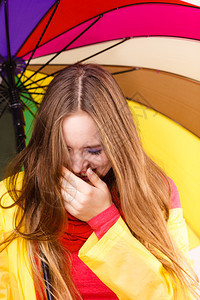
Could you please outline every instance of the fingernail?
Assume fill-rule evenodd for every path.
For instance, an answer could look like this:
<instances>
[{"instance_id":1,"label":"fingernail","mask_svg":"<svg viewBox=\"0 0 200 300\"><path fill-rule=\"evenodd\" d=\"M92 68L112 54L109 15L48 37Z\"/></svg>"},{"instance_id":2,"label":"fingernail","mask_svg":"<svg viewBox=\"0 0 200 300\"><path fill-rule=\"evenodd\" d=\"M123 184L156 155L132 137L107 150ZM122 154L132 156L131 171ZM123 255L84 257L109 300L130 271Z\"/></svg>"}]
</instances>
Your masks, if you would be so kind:
<instances>
[{"instance_id":1,"label":"fingernail","mask_svg":"<svg viewBox=\"0 0 200 300\"><path fill-rule=\"evenodd\" d=\"M88 172L89 174L93 174L93 172L91 168L88 168Z\"/></svg>"}]
</instances>

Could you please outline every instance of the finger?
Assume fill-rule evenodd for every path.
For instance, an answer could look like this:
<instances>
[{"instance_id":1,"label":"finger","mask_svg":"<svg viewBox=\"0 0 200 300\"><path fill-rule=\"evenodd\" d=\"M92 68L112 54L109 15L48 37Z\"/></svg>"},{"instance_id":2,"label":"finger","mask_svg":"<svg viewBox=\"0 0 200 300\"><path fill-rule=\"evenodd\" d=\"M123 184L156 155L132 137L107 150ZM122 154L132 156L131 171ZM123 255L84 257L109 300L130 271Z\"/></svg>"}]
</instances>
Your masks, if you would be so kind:
<instances>
[{"instance_id":1,"label":"finger","mask_svg":"<svg viewBox=\"0 0 200 300\"><path fill-rule=\"evenodd\" d=\"M64 167L62 167L62 176L63 176L62 178L64 183L67 184L69 183L70 184L76 188L76 184L73 177L72 178L73 173Z\"/></svg>"},{"instance_id":2,"label":"finger","mask_svg":"<svg viewBox=\"0 0 200 300\"><path fill-rule=\"evenodd\" d=\"M69 203L67 204L72 204L73 200L75 200L75 198L71 195L65 191L63 189L62 191L62 196L65 202Z\"/></svg>"},{"instance_id":3,"label":"finger","mask_svg":"<svg viewBox=\"0 0 200 300\"><path fill-rule=\"evenodd\" d=\"M73 195L77 192L77 190L75 186L76 185L74 185L70 182L64 178L61 178L61 185L62 189L63 189L67 192L68 192Z\"/></svg>"},{"instance_id":4,"label":"finger","mask_svg":"<svg viewBox=\"0 0 200 300\"><path fill-rule=\"evenodd\" d=\"M76 217L78 213L79 207L80 207L79 202L76 198L77 197L74 197L66 192L62 189L62 194L64 201L64 206L65 208L71 215Z\"/></svg>"},{"instance_id":5,"label":"finger","mask_svg":"<svg viewBox=\"0 0 200 300\"><path fill-rule=\"evenodd\" d=\"M83 192L88 188L88 183L87 183L83 180L64 167L63 168L63 175L67 182L71 182L69 183L78 190L78 191Z\"/></svg>"},{"instance_id":6,"label":"finger","mask_svg":"<svg viewBox=\"0 0 200 300\"><path fill-rule=\"evenodd\" d=\"M98 188L102 190L104 190L108 187L107 186L104 181L102 181L98 175L93 171L92 170L91 168L88 168L86 172L88 177L88 178L93 185Z\"/></svg>"},{"instance_id":7,"label":"finger","mask_svg":"<svg viewBox=\"0 0 200 300\"><path fill-rule=\"evenodd\" d=\"M78 202L81 198L82 194L67 181L64 179L62 179L61 184L62 188L61 193L62 191L62 195L65 201L69 202L67 203L73 203L71 202L75 199Z\"/></svg>"}]
</instances>

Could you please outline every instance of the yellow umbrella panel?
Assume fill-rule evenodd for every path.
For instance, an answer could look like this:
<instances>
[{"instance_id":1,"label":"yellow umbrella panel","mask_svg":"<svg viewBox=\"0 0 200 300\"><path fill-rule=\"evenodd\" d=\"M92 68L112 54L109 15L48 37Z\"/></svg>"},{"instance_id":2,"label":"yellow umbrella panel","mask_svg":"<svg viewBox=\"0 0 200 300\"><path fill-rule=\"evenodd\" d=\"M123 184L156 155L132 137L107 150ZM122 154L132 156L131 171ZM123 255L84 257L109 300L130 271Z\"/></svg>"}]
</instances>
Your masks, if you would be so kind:
<instances>
[{"instance_id":1,"label":"yellow umbrella panel","mask_svg":"<svg viewBox=\"0 0 200 300\"><path fill-rule=\"evenodd\" d=\"M35 72L31 70L26 70L21 80L22 83L26 81L24 88L24 89L21 93L21 100L22 100L25 107L24 113L26 125L25 126L26 140L26 144L29 142L31 134L32 128L37 111L38 108L42 100L44 95L47 88L47 87L53 78L53 76L46 77L46 74L42 73L37 73L32 77L31 77ZM31 79L27 81L25 80L30 77Z\"/></svg>"},{"instance_id":2,"label":"yellow umbrella panel","mask_svg":"<svg viewBox=\"0 0 200 300\"><path fill-rule=\"evenodd\" d=\"M143 146L148 154L166 173L175 183L179 191L182 206L184 214L188 227L190 246L191 249L200 245L200 224L199 220L200 202L200 187L199 183L200 175L200 139L184 128L170 119L159 113L145 106L132 101L128 101L129 107L133 115Z\"/></svg>"}]
</instances>

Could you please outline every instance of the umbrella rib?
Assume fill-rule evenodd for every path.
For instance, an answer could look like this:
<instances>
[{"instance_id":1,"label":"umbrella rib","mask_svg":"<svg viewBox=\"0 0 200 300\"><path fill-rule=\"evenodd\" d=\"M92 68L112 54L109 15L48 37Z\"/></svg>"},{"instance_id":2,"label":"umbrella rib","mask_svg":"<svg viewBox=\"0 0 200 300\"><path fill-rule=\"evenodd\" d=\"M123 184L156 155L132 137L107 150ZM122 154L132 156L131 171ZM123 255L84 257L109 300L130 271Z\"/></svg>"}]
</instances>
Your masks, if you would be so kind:
<instances>
[{"instance_id":1,"label":"umbrella rib","mask_svg":"<svg viewBox=\"0 0 200 300\"><path fill-rule=\"evenodd\" d=\"M0 105L7 100L4 99L0 99ZM1 97L4 95L0 94Z\"/></svg>"},{"instance_id":2,"label":"umbrella rib","mask_svg":"<svg viewBox=\"0 0 200 300\"><path fill-rule=\"evenodd\" d=\"M31 51L27 52L21 56L17 55L21 50L33 33L35 31L36 27L38 27L45 18L49 13L49 10L50 12L52 8L55 4L56 3L58 2L59 4L60 0L55 0L55 1L49 8L43 16L36 25L24 41L19 48L16 53L17 57L21 57L22 58L30 52Z\"/></svg>"},{"instance_id":3,"label":"umbrella rib","mask_svg":"<svg viewBox=\"0 0 200 300\"><path fill-rule=\"evenodd\" d=\"M94 57L107 51L123 43L129 39L131 38L124 38L123 40L117 43L116 44L106 48L90 56L79 61L78 63L81 63L89 59Z\"/></svg>"},{"instance_id":4,"label":"umbrella rib","mask_svg":"<svg viewBox=\"0 0 200 300\"><path fill-rule=\"evenodd\" d=\"M6 34L7 45L8 55L9 67L11 64L11 56L10 41L9 30L8 21L7 6L7 0L5 0L4 3L5 18Z\"/></svg>"},{"instance_id":5,"label":"umbrella rib","mask_svg":"<svg viewBox=\"0 0 200 300\"><path fill-rule=\"evenodd\" d=\"M1 75L0 75L3 80L7 85L8 86L9 86L8 82L4 76L3 76L1 72Z\"/></svg>"},{"instance_id":6,"label":"umbrella rib","mask_svg":"<svg viewBox=\"0 0 200 300\"><path fill-rule=\"evenodd\" d=\"M45 93L43 93L32 92L30 93L29 94L33 95L31 94L35 95L33 94L38 95L45 95Z\"/></svg>"},{"instance_id":7,"label":"umbrella rib","mask_svg":"<svg viewBox=\"0 0 200 300\"><path fill-rule=\"evenodd\" d=\"M8 105L10 104L8 98L6 96L8 96L6 91L3 91L3 93L1 93L1 96L4 99L1 101L1 104L3 101L7 102ZM6 96L5 96L6 95Z\"/></svg>"},{"instance_id":8,"label":"umbrella rib","mask_svg":"<svg viewBox=\"0 0 200 300\"><path fill-rule=\"evenodd\" d=\"M142 68L137 67L133 67L135 68L132 68L128 70L121 71L112 73L112 75L116 75L130 72L135 71L140 69Z\"/></svg>"},{"instance_id":9,"label":"umbrella rib","mask_svg":"<svg viewBox=\"0 0 200 300\"><path fill-rule=\"evenodd\" d=\"M48 85L43 85L45 86L40 85L42 86L32 87L28 88L28 90L34 89L37 89L42 88L43 89L48 87ZM27 89L23 88L25 89L21 88L20 87L20 91L23 91L21 92L26 91L27 91Z\"/></svg>"},{"instance_id":10,"label":"umbrella rib","mask_svg":"<svg viewBox=\"0 0 200 300\"><path fill-rule=\"evenodd\" d=\"M30 98L27 96L23 94L20 95L25 98L31 102L32 102L38 106L39 105L41 104L38 102L37 102L31 98Z\"/></svg>"},{"instance_id":11,"label":"umbrella rib","mask_svg":"<svg viewBox=\"0 0 200 300\"><path fill-rule=\"evenodd\" d=\"M23 82L21 81L19 85L18 83L18 87L17 85L18 89L22 90L21 89L24 87L24 83L29 77L28 76L24 74L23 76L25 77L25 81ZM33 78L31 81L31 84L35 83ZM35 75L35 74L36 73L32 74ZM42 77L41 79L43 79Z\"/></svg>"},{"instance_id":12,"label":"umbrella rib","mask_svg":"<svg viewBox=\"0 0 200 300\"><path fill-rule=\"evenodd\" d=\"M48 21L48 22L45 27L43 32L42 33L42 34L39 39L27 63L26 66L18 79L17 85L18 83L26 70L29 65L32 58L35 53L35 52L37 49L46 31L49 26L50 23L53 17L54 16L58 6L59 2L57 2L57 3Z\"/></svg>"},{"instance_id":13,"label":"umbrella rib","mask_svg":"<svg viewBox=\"0 0 200 300\"><path fill-rule=\"evenodd\" d=\"M7 102L3 109L0 113L0 119L8 106L8 104Z\"/></svg>"},{"instance_id":14,"label":"umbrella rib","mask_svg":"<svg viewBox=\"0 0 200 300\"><path fill-rule=\"evenodd\" d=\"M21 81L21 84L17 87L19 91L27 91L26 86L25 87L24 82ZM40 81L46 78L47 77L43 77L39 79L40 80L34 81L32 78L30 85L35 84ZM38 85L36 87L28 88L28 90L31 89L35 89L39 88L48 87L46 84L46 86ZM24 77L27 79L28 77L28 75L27 77L24 73ZM48 75L51 76L53 75ZM35 76L35 73L34 74Z\"/></svg>"},{"instance_id":15,"label":"umbrella rib","mask_svg":"<svg viewBox=\"0 0 200 300\"><path fill-rule=\"evenodd\" d=\"M23 106L29 111L34 118L36 118L36 116L27 105L23 102Z\"/></svg>"},{"instance_id":16,"label":"umbrella rib","mask_svg":"<svg viewBox=\"0 0 200 300\"><path fill-rule=\"evenodd\" d=\"M6 92L6 88L2 85L0 83L0 92Z\"/></svg>"},{"instance_id":17,"label":"umbrella rib","mask_svg":"<svg viewBox=\"0 0 200 300\"><path fill-rule=\"evenodd\" d=\"M133 98L129 97L126 97L125 95L125 97L127 100L136 102L141 104L146 105L155 110L156 111L159 111L157 110L155 109L157 108L153 108L155 107L145 99L145 102L147 103L140 102Z\"/></svg>"},{"instance_id":18,"label":"umbrella rib","mask_svg":"<svg viewBox=\"0 0 200 300\"><path fill-rule=\"evenodd\" d=\"M2 104L5 101L7 104L9 104L9 102L5 96L4 93L1 93L0 96L3 97L0 99L0 104ZM2 99L3 98L3 99Z\"/></svg>"},{"instance_id":19,"label":"umbrella rib","mask_svg":"<svg viewBox=\"0 0 200 300\"><path fill-rule=\"evenodd\" d=\"M39 79L33 82L23 86L26 87L27 87L33 84L35 84L41 81L42 80L44 80L49 77L56 75L56 74L60 72L58 71L55 72L50 74L45 76L45 77Z\"/></svg>"},{"instance_id":20,"label":"umbrella rib","mask_svg":"<svg viewBox=\"0 0 200 300\"><path fill-rule=\"evenodd\" d=\"M47 62L42 66L33 74L23 82L23 84L27 82L29 80L36 74L39 72L45 67L53 60L62 52L65 50L72 44L87 31L101 19L103 15L98 15L100 16L91 23L93 24L91 24L85 29L69 43L62 49L57 53ZM27 84L26 87L28 86Z\"/></svg>"}]
</instances>

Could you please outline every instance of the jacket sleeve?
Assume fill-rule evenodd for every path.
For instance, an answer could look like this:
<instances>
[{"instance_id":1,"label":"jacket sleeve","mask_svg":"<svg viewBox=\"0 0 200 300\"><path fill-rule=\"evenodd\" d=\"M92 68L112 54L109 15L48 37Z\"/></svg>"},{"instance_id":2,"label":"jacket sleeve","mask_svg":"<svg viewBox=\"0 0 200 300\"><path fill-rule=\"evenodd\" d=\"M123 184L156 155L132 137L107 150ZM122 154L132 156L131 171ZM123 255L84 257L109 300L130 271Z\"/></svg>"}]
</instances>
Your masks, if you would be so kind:
<instances>
[{"instance_id":1,"label":"jacket sleeve","mask_svg":"<svg viewBox=\"0 0 200 300\"><path fill-rule=\"evenodd\" d=\"M173 283L169 275L162 265L137 239L133 237L124 221L120 218L99 241L93 232L89 238L80 250L79 255L80 259L117 295L119 299L127 300L132 299L142 300L146 299L151 300L169 300L174 299L174 294ZM185 235L185 226L182 227L184 221L181 212L178 217L171 218L170 223L171 230L175 233L176 237L180 232L181 236ZM180 288L178 291L178 299L184 299ZM178 222L181 226L175 229L173 227L177 226L172 222ZM182 243L183 248L187 247L183 245L187 239L185 239ZM188 299L191 299L188 295Z\"/></svg>"},{"instance_id":2,"label":"jacket sleeve","mask_svg":"<svg viewBox=\"0 0 200 300\"><path fill-rule=\"evenodd\" d=\"M183 212L181 208L170 209L170 215L168 221L168 229L173 240L176 245L180 250L184 256L189 262L192 266L193 264L193 262L189 253L189 242L187 228L185 220L183 216Z\"/></svg>"},{"instance_id":3,"label":"jacket sleeve","mask_svg":"<svg viewBox=\"0 0 200 300\"><path fill-rule=\"evenodd\" d=\"M9 272L8 254L7 250L3 250L2 252L3 246L3 244L0 248L0 299L4 300L11 299L11 288ZM0 208L0 246L4 238L4 226L3 228L4 220L4 216L2 212L2 208ZM6 191L5 187L3 183L4 182L0 182L0 200L1 198L1 197ZM2 200L1 203L2 205Z\"/></svg>"},{"instance_id":4,"label":"jacket sleeve","mask_svg":"<svg viewBox=\"0 0 200 300\"><path fill-rule=\"evenodd\" d=\"M36 300L35 290L32 275L32 273L27 253L26 246L24 239L20 238L15 239L7 248L3 250L3 245L2 243L6 235L13 231L13 217L15 210L14 206L13 208L5 209L0 208L0 244L2 244L0 247L0 300L25 300L27 299L32 300ZM12 201L7 193L2 199L1 203L4 207L12 204ZM5 185L1 181L0 186L0 198L6 191Z\"/></svg>"},{"instance_id":5,"label":"jacket sleeve","mask_svg":"<svg viewBox=\"0 0 200 300\"><path fill-rule=\"evenodd\" d=\"M5 250L1 252L0 253L0 299L2 300L6 300L11 299L10 290L10 279L8 267L8 260L7 251ZM0 223L0 235L2 238L2 226Z\"/></svg>"}]
</instances>

